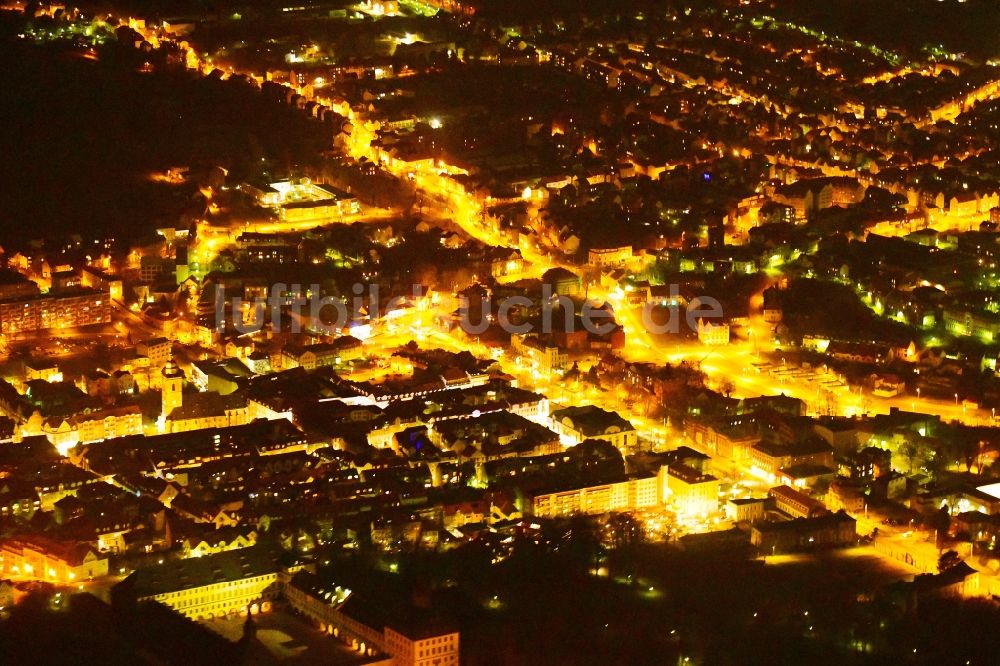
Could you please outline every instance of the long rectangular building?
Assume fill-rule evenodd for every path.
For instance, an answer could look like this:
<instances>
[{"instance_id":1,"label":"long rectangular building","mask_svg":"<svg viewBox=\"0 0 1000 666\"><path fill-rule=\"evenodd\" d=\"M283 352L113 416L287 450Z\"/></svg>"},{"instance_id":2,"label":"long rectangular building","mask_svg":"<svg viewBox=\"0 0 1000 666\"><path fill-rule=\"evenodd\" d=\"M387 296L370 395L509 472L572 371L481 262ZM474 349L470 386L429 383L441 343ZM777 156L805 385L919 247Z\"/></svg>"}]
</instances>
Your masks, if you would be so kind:
<instances>
[{"instance_id":1,"label":"long rectangular building","mask_svg":"<svg viewBox=\"0 0 1000 666\"><path fill-rule=\"evenodd\" d=\"M267 545L257 545L250 547L197 557L168 561L163 564L138 569L115 587L114 595L118 603L127 602L135 603L147 600L157 601L194 620L203 620L268 611L279 590L279 572L296 570L301 567L284 568L281 562L282 551Z\"/></svg>"},{"instance_id":2,"label":"long rectangular building","mask_svg":"<svg viewBox=\"0 0 1000 666\"><path fill-rule=\"evenodd\" d=\"M8 335L52 329L70 328L111 323L111 300L107 292L85 289L76 290L32 297L7 300L0 303L0 333Z\"/></svg>"},{"instance_id":3,"label":"long rectangular building","mask_svg":"<svg viewBox=\"0 0 1000 666\"><path fill-rule=\"evenodd\" d=\"M152 465L161 470L196 468L204 464L225 459L272 455L306 450L309 440L303 432L284 419L270 420L258 419L246 424L227 427L209 428L151 436L134 435L78 447L68 452L70 457L77 465L96 473L108 475L118 472L123 464Z\"/></svg>"},{"instance_id":4,"label":"long rectangular building","mask_svg":"<svg viewBox=\"0 0 1000 666\"><path fill-rule=\"evenodd\" d=\"M557 491L539 493L530 498L530 508L533 515L539 517L557 517L578 514L599 514L615 511L630 511L654 507L661 503L658 476L648 475L628 478L615 482L573 487Z\"/></svg>"}]
</instances>

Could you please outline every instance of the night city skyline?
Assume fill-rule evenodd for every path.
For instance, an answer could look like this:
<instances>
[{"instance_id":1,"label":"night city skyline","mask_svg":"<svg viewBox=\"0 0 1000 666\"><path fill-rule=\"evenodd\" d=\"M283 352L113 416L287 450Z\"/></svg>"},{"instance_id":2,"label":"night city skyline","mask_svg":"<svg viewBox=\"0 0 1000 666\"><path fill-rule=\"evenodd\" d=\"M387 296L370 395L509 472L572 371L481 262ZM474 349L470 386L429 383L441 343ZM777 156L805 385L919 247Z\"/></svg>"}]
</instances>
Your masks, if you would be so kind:
<instances>
[{"instance_id":1,"label":"night city skyline","mask_svg":"<svg viewBox=\"0 0 1000 666\"><path fill-rule=\"evenodd\" d=\"M145 0L14 1L0 3L0 177L6 185L0 201L0 664L309 664L407 666L855 664L996 664L1000 659L1000 8L994 0Z\"/></svg>"}]
</instances>

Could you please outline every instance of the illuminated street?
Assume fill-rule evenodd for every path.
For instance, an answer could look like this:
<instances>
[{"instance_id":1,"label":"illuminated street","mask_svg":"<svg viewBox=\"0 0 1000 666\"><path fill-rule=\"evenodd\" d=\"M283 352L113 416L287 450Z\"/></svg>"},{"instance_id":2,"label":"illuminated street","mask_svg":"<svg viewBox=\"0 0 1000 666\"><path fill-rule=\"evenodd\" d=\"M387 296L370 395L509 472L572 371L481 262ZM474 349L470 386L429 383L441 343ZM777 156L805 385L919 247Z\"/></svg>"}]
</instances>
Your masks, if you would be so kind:
<instances>
[{"instance_id":1,"label":"illuminated street","mask_svg":"<svg viewBox=\"0 0 1000 666\"><path fill-rule=\"evenodd\" d=\"M150 6L113 0L103 5L8 2L0 8L6 191L0 219L0 663L512 665L557 664L995 664L1000 616L1000 181L1000 45L989 0L891 0L644 2L535 3L521 0L379 0Z\"/></svg>"}]
</instances>

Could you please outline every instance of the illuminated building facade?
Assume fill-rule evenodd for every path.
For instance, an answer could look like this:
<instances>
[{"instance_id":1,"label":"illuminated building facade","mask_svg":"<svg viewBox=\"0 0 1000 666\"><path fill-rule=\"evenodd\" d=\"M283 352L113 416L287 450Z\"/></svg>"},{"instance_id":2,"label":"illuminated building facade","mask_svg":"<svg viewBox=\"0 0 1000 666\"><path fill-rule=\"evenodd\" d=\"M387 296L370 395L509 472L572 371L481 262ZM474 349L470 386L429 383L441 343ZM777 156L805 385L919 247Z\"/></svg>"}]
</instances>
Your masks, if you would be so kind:
<instances>
[{"instance_id":1,"label":"illuminated building facade","mask_svg":"<svg viewBox=\"0 0 1000 666\"><path fill-rule=\"evenodd\" d=\"M715 513L719 507L719 483L717 478L709 474L705 474L685 464L677 463L660 468L660 480L664 499L674 504L676 512L682 516L695 516Z\"/></svg>"},{"instance_id":2,"label":"illuminated building facade","mask_svg":"<svg viewBox=\"0 0 1000 666\"><path fill-rule=\"evenodd\" d=\"M534 516L544 518L563 517L575 514L600 514L612 511L630 511L653 507L660 504L660 491L657 476L640 476L617 482L585 486L534 495L531 499L531 511Z\"/></svg>"},{"instance_id":3,"label":"illuminated building facade","mask_svg":"<svg viewBox=\"0 0 1000 666\"><path fill-rule=\"evenodd\" d=\"M182 545L185 558L199 557L251 547L257 544L257 533L255 529L249 528L229 527L231 528L213 529L200 539L187 539Z\"/></svg>"},{"instance_id":4,"label":"illuminated building facade","mask_svg":"<svg viewBox=\"0 0 1000 666\"><path fill-rule=\"evenodd\" d=\"M698 319L698 338L701 343L709 346L726 345L730 343L730 328L728 324L724 323L719 323L715 324L704 319Z\"/></svg>"},{"instance_id":5,"label":"illuminated building facade","mask_svg":"<svg viewBox=\"0 0 1000 666\"><path fill-rule=\"evenodd\" d=\"M832 447L821 440L814 440L785 445L769 442L759 442L751 448L752 472L772 483L777 483L787 479L808 478L803 471L814 470L809 473L822 474L830 474L834 472L835 465ZM805 483L794 483L793 485L803 487Z\"/></svg>"},{"instance_id":6,"label":"illuminated building facade","mask_svg":"<svg viewBox=\"0 0 1000 666\"><path fill-rule=\"evenodd\" d=\"M164 367L162 371L163 377L161 391L161 417L165 418L170 415L183 404L183 393L184 373L170 359Z\"/></svg>"},{"instance_id":7,"label":"illuminated building facade","mask_svg":"<svg viewBox=\"0 0 1000 666\"><path fill-rule=\"evenodd\" d=\"M459 635L457 631L439 635L434 632L414 632L386 626L384 630L384 649L393 656L394 664L401 666L445 666L459 663Z\"/></svg>"},{"instance_id":8,"label":"illuminated building facade","mask_svg":"<svg viewBox=\"0 0 1000 666\"><path fill-rule=\"evenodd\" d=\"M166 338L160 337L146 340L136 345L136 350L138 354L147 358L151 367L163 367L171 357L172 347L171 341Z\"/></svg>"},{"instance_id":9,"label":"illuminated building facade","mask_svg":"<svg viewBox=\"0 0 1000 666\"><path fill-rule=\"evenodd\" d=\"M143 431L141 410L134 405L108 409L66 418L50 419L43 424L43 433L52 444L63 454L78 443L88 443L132 435L141 435Z\"/></svg>"},{"instance_id":10,"label":"illuminated building facade","mask_svg":"<svg viewBox=\"0 0 1000 666\"><path fill-rule=\"evenodd\" d=\"M0 546L0 576L10 575L30 578L55 583L64 583L89 580L108 574L108 559L100 555L94 548L82 543L65 543L33 535L29 537L6 540Z\"/></svg>"},{"instance_id":11,"label":"illuminated building facade","mask_svg":"<svg viewBox=\"0 0 1000 666\"><path fill-rule=\"evenodd\" d=\"M363 350L361 341L351 336L344 336L331 343L323 343L304 346L287 346L282 353L282 364L285 369L301 367L307 370L312 370L318 367L338 365L342 362L359 358Z\"/></svg>"},{"instance_id":12,"label":"illuminated building facade","mask_svg":"<svg viewBox=\"0 0 1000 666\"><path fill-rule=\"evenodd\" d=\"M123 283L121 277L117 275L107 273L96 268L87 266L82 269L81 274L81 283L84 287L103 292L108 293L111 299L115 301L122 301L123 295Z\"/></svg>"},{"instance_id":13,"label":"illuminated building facade","mask_svg":"<svg viewBox=\"0 0 1000 666\"><path fill-rule=\"evenodd\" d=\"M259 545L251 547L173 561L137 570L115 588L114 594L134 601L155 600L192 619L203 620L268 611L279 590L278 577L283 568L279 561L280 551Z\"/></svg>"},{"instance_id":14,"label":"illuminated building facade","mask_svg":"<svg viewBox=\"0 0 1000 666\"><path fill-rule=\"evenodd\" d=\"M176 408L164 418L164 432L175 433L214 428L225 428L247 424L250 420L247 403L237 395L222 396L214 392L203 392L190 395L183 405Z\"/></svg>"},{"instance_id":15,"label":"illuminated building facade","mask_svg":"<svg viewBox=\"0 0 1000 666\"><path fill-rule=\"evenodd\" d=\"M826 508L822 502L806 495L787 486L778 486L769 490L768 495L774 500L775 506L778 510L794 518L806 518L818 516L827 512Z\"/></svg>"},{"instance_id":16,"label":"illuminated building facade","mask_svg":"<svg viewBox=\"0 0 1000 666\"><path fill-rule=\"evenodd\" d=\"M633 250L631 246L621 246L623 247L600 248L591 248L588 252L588 262L591 266L598 267L622 266L630 262L633 256Z\"/></svg>"},{"instance_id":17,"label":"illuminated building facade","mask_svg":"<svg viewBox=\"0 0 1000 666\"><path fill-rule=\"evenodd\" d=\"M66 293L45 295L32 298L11 300L0 303L0 333L7 335L50 329L60 329L105 324L111 322L111 303L107 293L89 290L77 290Z\"/></svg>"},{"instance_id":18,"label":"illuminated building facade","mask_svg":"<svg viewBox=\"0 0 1000 666\"><path fill-rule=\"evenodd\" d=\"M541 373L549 373L562 370L568 365L568 356L566 351L555 345L548 344L536 337L529 337L522 335L515 335L511 337L513 350L530 360Z\"/></svg>"},{"instance_id":19,"label":"illuminated building facade","mask_svg":"<svg viewBox=\"0 0 1000 666\"><path fill-rule=\"evenodd\" d=\"M358 213L360 209L358 199L348 193L333 187L316 183L307 178L295 180L285 180L267 184L242 184L241 190L255 199L259 205L278 208L281 221L291 223L335 218Z\"/></svg>"},{"instance_id":20,"label":"illuminated building facade","mask_svg":"<svg viewBox=\"0 0 1000 666\"><path fill-rule=\"evenodd\" d=\"M603 439L609 442L621 451L629 451L637 445L638 435L631 423L617 414L594 406L569 407L554 411L550 417L550 428L559 434L564 444L576 444L591 438Z\"/></svg>"}]
</instances>

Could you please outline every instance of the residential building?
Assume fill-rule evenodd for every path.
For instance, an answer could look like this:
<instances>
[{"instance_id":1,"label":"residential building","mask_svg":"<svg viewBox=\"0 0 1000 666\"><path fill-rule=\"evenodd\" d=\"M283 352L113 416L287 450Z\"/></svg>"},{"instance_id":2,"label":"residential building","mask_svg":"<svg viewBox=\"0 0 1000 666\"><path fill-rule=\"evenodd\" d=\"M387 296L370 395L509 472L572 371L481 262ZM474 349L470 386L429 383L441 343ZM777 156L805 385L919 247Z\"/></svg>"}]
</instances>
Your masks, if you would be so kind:
<instances>
[{"instance_id":1,"label":"residential building","mask_svg":"<svg viewBox=\"0 0 1000 666\"><path fill-rule=\"evenodd\" d=\"M656 475L629 478L616 482L576 486L555 491L538 492L529 497L531 515L544 518L561 517L577 514L599 514L615 511L631 511L658 506L660 502L660 483Z\"/></svg>"},{"instance_id":2,"label":"residential building","mask_svg":"<svg viewBox=\"0 0 1000 666\"><path fill-rule=\"evenodd\" d=\"M714 323L703 318L698 318L698 338L701 343L709 346L724 345L729 344L730 340L730 327L728 323L722 322Z\"/></svg>"},{"instance_id":3,"label":"residential building","mask_svg":"<svg viewBox=\"0 0 1000 666\"><path fill-rule=\"evenodd\" d=\"M136 348L136 352L141 356L148 358L150 367L161 368L170 360L172 351L172 344L169 339L162 337L156 337L137 343Z\"/></svg>"},{"instance_id":4,"label":"residential building","mask_svg":"<svg viewBox=\"0 0 1000 666\"><path fill-rule=\"evenodd\" d=\"M81 272L81 282L82 286L95 290L107 293L113 301L122 301L123 295L123 283L121 277L90 266L84 266Z\"/></svg>"},{"instance_id":5,"label":"residential building","mask_svg":"<svg viewBox=\"0 0 1000 666\"><path fill-rule=\"evenodd\" d=\"M513 351L528 359L540 373L547 374L565 369L568 363L568 355L565 350L554 344L548 343L535 336L517 335L511 335L511 342Z\"/></svg>"},{"instance_id":6,"label":"residential building","mask_svg":"<svg viewBox=\"0 0 1000 666\"><path fill-rule=\"evenodd\" d=\"M588 252L588 265L599 268L624 265L631 261L633 254L633 248L629 245L628 246L599 248L591 248Z\"/></svg>"},{"instance_id":7,"label":"residential building","mask_svg":"<svg viewBox=\"0 0 1000 666\"><path fill-rule=\"evenodd\" d=\"M787 486L780 486L769 489L768 494L773 500L776 509L794 518L811 518L827 513L826 508L822 502Z\"/></svg>"},{"instance_id":8,"label":"residential building","mask_svg":"<svg viewBox=\"0 0 1000 666\"><path fill-rule=\"evenodd\" d=\"M100 555L96 549L85 543L59 541L38 535L27 535L16 538L4 540L0 545L0 576L17 576L54 583L68 584L77 581L81 582L108 575L108 559Z\"/></svg>"},{"instance_id":9,"label":"residential building","mask_svg":"<svg viewBox=\"0 0 1000 666\"><path fill-rule=\"evenodd\" d=\"M785 444L769 442L761 442L751 447L752 472L772 482L779 482L783 475L798 478L808 478L811 472L818 474L833 474L836 470L832 446L817 437L809 440ZM804 486L805 482L795 485Z\"/></svg>"},{"instance_id":10,"label":"residential building","mask_svg":"<svg viewBox=\"0 0 1000 666\"><path fill-rule=\"evenodd\" d=\"M0 333L7 335L51 329L63 329L111 323L111 304L107 293L93 290L79 289L70 291L49 294L27 298L21 298L0 302Z\"/></svg>"},{"instance_id":11,"label":"residential building","mask_svg":"<svg viewBox=\"0 0 1000 666\"><path fill-rule=\"evenodd\" d=\"M729 500L726 505L726 517L730 520L736 523L753 523L764 519L766 515L766 498L734 498Z\"/></svg>"},{"instance_id":12,"label":"residential building","mask_svg":"<svg viewBox=\"0 0 1000 666\"><path fill-rule=\"evenodd\" d=\"M77 414L69 417L51 418L44 422L42 432L63 456L74 446L81 443L86 444L131 435L143 434L143 423L141 410L135 405L117 407Z\"/></svg>"},{"instance_id":13,"label":"residential building","mask_svg":"<svg viewBox=\"0 0 1000 666\"><path fill-rule=\"evenodd\" d=\"M702 472L682 463L674 463L660 468L661 492L664 501L673 504L678 516L702 516L716 513L719 508L719 483L717 477Z\"/></svg>"}]
</instances>

